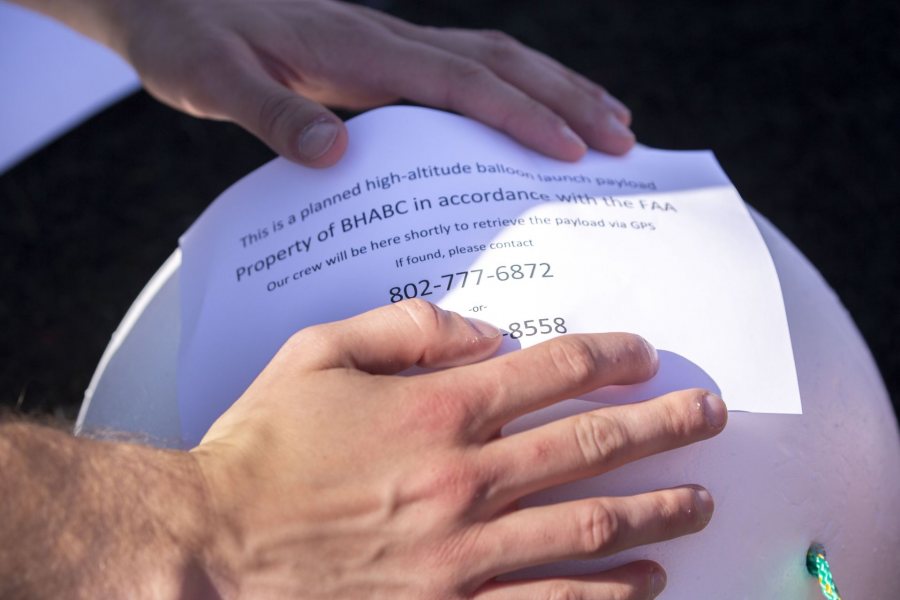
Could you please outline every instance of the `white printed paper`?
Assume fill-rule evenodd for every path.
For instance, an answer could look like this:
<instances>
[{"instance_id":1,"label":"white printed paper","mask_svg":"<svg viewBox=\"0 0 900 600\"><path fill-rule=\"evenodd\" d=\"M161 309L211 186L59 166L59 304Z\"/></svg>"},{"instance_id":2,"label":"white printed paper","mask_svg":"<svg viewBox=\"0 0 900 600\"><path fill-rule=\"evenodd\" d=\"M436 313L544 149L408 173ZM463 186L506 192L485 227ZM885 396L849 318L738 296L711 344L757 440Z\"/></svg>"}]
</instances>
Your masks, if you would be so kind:
<instances>
[{"instance_id":1,"label":"white printed paper","mask_svg":"<svg viewBox=\"0 0 900 600\"><path fill-rule=\"evenodd\" d=\"M591 152L578 163L562 163L523 148L504 135L469 119L423 108L391 107L366 113L348 123L351 143L339 165L325 170L307 169L278 158L247 177L220 196L182 238L182 333L178 388L185 442L196 444L215 419L238 397L291 334L308 325L340 319L404 298L419 297L499 326L506 332L505 350L526 347L566 332L630 331L644 336L660 350L661 369L650 383L595 391L584 398L609 403L636 401L684 387L705 387L720 392L731 410L774 413L801 413L799 391L779 282L766 246L740 197L710 152L674 152L638 147L622 158Z\"/></svg>"}]
</instances>

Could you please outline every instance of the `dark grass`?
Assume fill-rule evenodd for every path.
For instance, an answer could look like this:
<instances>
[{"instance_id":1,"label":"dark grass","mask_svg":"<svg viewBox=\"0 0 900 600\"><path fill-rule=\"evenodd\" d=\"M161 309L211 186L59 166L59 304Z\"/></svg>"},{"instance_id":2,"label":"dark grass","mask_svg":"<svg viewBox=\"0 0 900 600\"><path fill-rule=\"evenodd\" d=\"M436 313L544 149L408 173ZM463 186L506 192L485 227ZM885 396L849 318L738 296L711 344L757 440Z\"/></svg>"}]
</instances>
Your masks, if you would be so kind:
<instances>
[{"instance_id":1,"label":"dark grass","mask_svg":"<svg viewBox=\"0 0 900 600\"><path fill-rule=\"evenodd\" d=\"M899 227L900 223L900 9L892 2L690 3L612 2L426 2L397 0L389 4L391 12L420 23L503 30L607 86L634 110L636 134L644 144L665 148L712 148L745 199L775 223L817 266L845 303L870 345L893 398L900 398ZM140 93L112 107L0 178L0 196L4 209L0 227L0 345L0 406L21 406L23 412L72 418L109 336L140 289L177 244L177 237L219 192L273 155L257 141L233 125L200 121L175 113Z\"/></svg>"}]
</instances>

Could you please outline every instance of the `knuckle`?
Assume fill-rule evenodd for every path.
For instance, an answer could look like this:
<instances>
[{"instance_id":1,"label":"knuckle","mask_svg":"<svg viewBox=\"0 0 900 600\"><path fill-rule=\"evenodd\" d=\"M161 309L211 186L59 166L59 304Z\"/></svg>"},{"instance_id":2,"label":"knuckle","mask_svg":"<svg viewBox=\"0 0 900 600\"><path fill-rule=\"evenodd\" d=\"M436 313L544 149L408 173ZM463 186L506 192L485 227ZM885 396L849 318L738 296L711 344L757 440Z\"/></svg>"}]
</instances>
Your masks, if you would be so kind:
<instances>
[{"instance_id":1,"label":"knuckle","mask_svg":"<svg viewBox=\"0 0 900 600\"><path fill-rule=\"evenodd\" d=\"M508 62L519 54L521 46L517 40L511 36L501 31L495 30L486 30L481 33L484 41L484 60L492 64L502 64Z\"/></svg>"},{"instance_id":2,"label":"knuckle","mask_svg":"<svg viewBox=\"0 0 900 600\"><path fill-rule=\"evenodd\" d=\"M460 583L468 579L467 572L472 564L477 561L476 556L483 555L480 540L483 528L479 525L474 525L448 537L446 542L438 545L430 555L424 559L433 575L429 576L435 590L458 590L462 587L469 587ZM432 596L424 596L435 600L446 600L467 598L471 596L446 592Z\"/></svg>"},{"instance_id":3,"label":"knuckle","mask_svg":"<svg viewBox=\"0 0 900 600\"><path fill-rule=\"evenodd\" d=\"M678 494L673 490L665 490L654 496L653 507L653 512L663 525L667 531L671 529L677 519L678 515L682 513L681 506L681 501L678 497Z\"/></svg>"},{"instance_id":4,"label":"knuckle","mask_svg":"<svg viewBox=\"0 0 900 600\"><path fill-rule=\"evenodd\" d=\"M473 84L478 84L488 73L488 69L480 63L469 59L459 59L451 62L451 74L454 79Z\"/></svg>"},{"instance_id":5,"label":"knuckle","mask_svg":"<svg viewBox=\"0 0 900 600\"><path fill-rule=\"evenodd\" d=\"M470 461L463 458L456 457L456 459L438 462L429 473L420 492L422 496L430 498L440 499L448 510L450 517L454 518L461 514L466 514L483 501L490 486L489 478L484 475L483 471Z\"/></svg>"},{"instance_id":6,"label":"knuckle","mask_svg":"<svg viewBox=\"0 0 900 600\"><path fill-rule=\"evenodd\" d=\"M489 70L481 63L468 59L456 58L451 60L447 66L447 73L448 77L445 81L446 98L444 103L451 107L462 106L473 92L477 93L490 75Z\"/></svg>"},{"instance_id":7,"label":"knuckle","mask_svg":"<svg viewBox=\"0 0 900 600\"><path fill-rule=\"evenodd\" d=\"M483 377L471 382L470 389L476 405L488 403L504 410L515 404L519 397L517 390L509 383L521 377L521 370L508 363L495 364L494 377Z\"/></svg>"},{"instance_id":8,"label":"knuckle","mask_svg":"<svg viewBox=\"0 0 900 600\"><path fill-rule=\"evenodd\" d=\"M575 586L572 582L558 581L560 582L554 582L549 585L545 596L547 600L582 600L586 597Z\"/></svg>"},{"instance_id":9,"label":"knuckle","mask_svg":"<svg viewBox=\"0 0 900 600\"><path fill-rule=\"evenodd\" d=\"M328 336L323 333L324 326L320 325L315 325L300 330L291 335L289 339L282 345L281 352L287 354L305 353L327 341Z\"/></svg>"},{"instance_id":10,"label":"knuckle","mask_svg":"<svg viewBox=\"0 0 900 600\"><path fill-rule=\"evenodd\" d=\"M293 334L282 346L278 353L281 358L295 363L302 358L307 359L312 356L331 356L335 350L335 339L327 324L309 326Z\"/></svg>"},{"instance_id":11,"label":"knuckle","mask_svg":"<svg viewBox=\"0 0 900 600\"><path fill-rule=\"evenodd\" d=\"M583 338L576 336L558 338L551 343L550 350L550 358L552 366L567 380L573 383L582 385L591 381L597 371L597 363L592 349Z\"/></svg>"},{"instance_id":12,"label":"knuckle","mask_svg":"<svg viewBox=\"0 0 900 600\"><path fill-rule=\"evenodd\" d=\"M283 132L290 119L294 105L294 100L290 96L286 95L267 95L260 105L259 112L257 120L260 134L264 139L272 140L278 137L282 137L281 132Z\"/></svg>"},{"instance_id":13,"label":"knuckle","mask_svg":"<svg viewBox=\"0 0 900 600\"><path fill-rule=\"evenodd\" d=\"M661 408L660 421L664 426L664 431L671 437L678 439L682 438L689 434L691 429L691 418L686 416L681 403L675 402L665 402Z\"/></svg>"},{"instance_id":14,"label":"knuckle","mask_svg":"<svg viewBox=\"0 0 900 600\"><path fill-rule=\"evenodd\" d=\"M604 415L594 412L592 413L584 413L576 416L573 423L575 439L584 461L587 466L599 465L609 461L617 450L626 444L627 438L623 426L616 421Z\"/></svg>"},{"instance_id":15,"label":"knuckle","mask_svg":"<svg viewBox=\"0 0 900 600\"><path fill-rule=\"evenodd\" d=\"M421 431L426 431L434 435L444 437L448 436L455 437L461 432L470 431L475 424L479 422L478 416L468 403L459 393L457 389L447 386L432 386L423 394L421 388L417 389L420 401L412 403L404 419L409 426Z\"/></svg>"},{"instance_id":16,"label":"knuckle","mask_svg":"<svg viewBox=\"0 0 900 600\"><path fill-rule=\"evenodd\" d=\"M589 503L581 518L580 529L582 550L586 554L597 554L614 545L619 536L620 524L617 515L600 500Z\"/></svg>"},{"instance_id":17,"label":"knuckle","mask_svg":"<svg viewBox=\"0 0 900 600\"><path fill-rule=\"evenodd\" d=\"M423 335L440 329L444 312L433 303L417 298L400 301L392 306L396 309L400 311L402 315L410 320Z\"/></svg>"}]
</instances>

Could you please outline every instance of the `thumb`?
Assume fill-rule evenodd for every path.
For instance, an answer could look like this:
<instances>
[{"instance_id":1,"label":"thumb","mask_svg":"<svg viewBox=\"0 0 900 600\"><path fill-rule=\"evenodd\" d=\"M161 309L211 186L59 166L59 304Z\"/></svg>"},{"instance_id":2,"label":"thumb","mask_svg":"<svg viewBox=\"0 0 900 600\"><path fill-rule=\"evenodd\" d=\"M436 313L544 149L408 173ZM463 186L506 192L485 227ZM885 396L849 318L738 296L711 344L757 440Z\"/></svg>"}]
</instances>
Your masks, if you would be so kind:
<instances>
[{"instance_id":1,"label":"thumb","mask_svg":"<svg viewBox=\"0 0 900 600\"><path fill-rule=\"evenodd\" d=\"M434 368L455 366L473 363L493 355L503 340L500 330L482 321L466 318L457 313L444 310L426 301L413 299L378 308L348 319L307 328L295 334L287 344L297 351L288 353L296 366L298 357L302 368L315 370L339 367L353 368L372 373L397 373L415 365Z\"/></svg>"},{"instance_id":2,"label":"thumb","mask_svg":"<svg viewBox=\"0 0 900 600\"><path fill-rule=\"evenodd\" d=\"M281 156L298 163L312 167L327 167L336 163L344 153L348 140L347 131L342 121L328 109L318 103L299 95L260 72L241 72L237 77L229 91L228 117L255 135Z\"/></svg>"}]
</instances>

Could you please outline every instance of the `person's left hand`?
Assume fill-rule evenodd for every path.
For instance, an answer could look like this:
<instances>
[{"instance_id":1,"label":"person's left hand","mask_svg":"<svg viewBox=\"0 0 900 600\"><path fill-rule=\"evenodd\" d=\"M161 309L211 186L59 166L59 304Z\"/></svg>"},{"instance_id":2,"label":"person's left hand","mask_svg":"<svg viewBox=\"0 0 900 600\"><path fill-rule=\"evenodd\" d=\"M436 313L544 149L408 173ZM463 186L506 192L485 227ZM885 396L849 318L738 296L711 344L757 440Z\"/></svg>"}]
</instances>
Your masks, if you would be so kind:
<instances>
[{"instance_id":1,"label":"person's left hand","mask_svg":"<svg viewBox=\"0 0 900 600\"><path fill-rule=\"evenodd\" d=\"M341 157L349 140L342 122L322 104L357 109L384 104L400 98L459 112L501 130L525 145L562 160L578 160L589 146L615 155L627 152L634 144L628 109L601 87L500 32L420 27L365 7L328 0L285 1L181 0L103 2L102 33L88 31L114 48L135 66L148 90L160 100L196 116L235 121L267 143L274 151L296 162L319 167L331 165Z\"/></svg>"}]
</instances>

